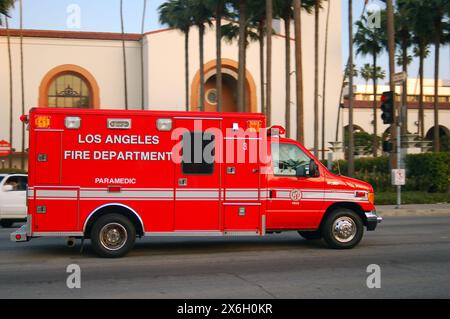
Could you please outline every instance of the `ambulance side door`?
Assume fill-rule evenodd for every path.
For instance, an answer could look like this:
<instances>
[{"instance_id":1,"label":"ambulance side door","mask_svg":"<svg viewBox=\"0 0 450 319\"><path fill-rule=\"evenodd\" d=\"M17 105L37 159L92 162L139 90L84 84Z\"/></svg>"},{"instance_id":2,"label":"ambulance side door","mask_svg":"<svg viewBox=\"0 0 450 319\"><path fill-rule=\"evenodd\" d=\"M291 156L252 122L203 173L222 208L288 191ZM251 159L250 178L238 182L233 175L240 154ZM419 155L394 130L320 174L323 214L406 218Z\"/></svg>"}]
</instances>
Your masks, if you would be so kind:
<instances>
[{"instance_id":1,"label":"ambulance side door","mask_svg":"<svg viewBox=\"0 0 450 319\"><path fill-rule=\"evenodd\" d=\"M215 151L215 147L219 138L213 133L204 131L215 128L220 129L221 125L221 120L209 119L175 119L175 127L183 131L180 140L182 148L182 162L175 165L175 210L174 231L197 231L201 232L210 231L218 232L220 228L220 199L221 187L220 183L221 169L221 164L214 159Z\"/></svg>"}]
</instances>

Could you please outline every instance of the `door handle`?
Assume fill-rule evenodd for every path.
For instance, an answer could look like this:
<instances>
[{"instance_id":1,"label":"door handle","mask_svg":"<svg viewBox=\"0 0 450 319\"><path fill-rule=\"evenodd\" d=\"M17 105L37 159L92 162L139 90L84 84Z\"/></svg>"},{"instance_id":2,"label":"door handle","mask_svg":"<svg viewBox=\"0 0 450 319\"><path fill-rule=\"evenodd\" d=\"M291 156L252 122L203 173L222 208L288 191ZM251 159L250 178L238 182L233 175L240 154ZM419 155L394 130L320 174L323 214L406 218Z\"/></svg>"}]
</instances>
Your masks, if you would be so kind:
<instances>
[{"instance_id":1,"label":"door handle","mask_svg":"<svg viewBox=\"0 0 450 319\"><path fill-rule=\"evenodd\" d=\"M181 186L187 186L187 178L179 178L178 181L178 185Z\"/></svg>"}]
</instances>

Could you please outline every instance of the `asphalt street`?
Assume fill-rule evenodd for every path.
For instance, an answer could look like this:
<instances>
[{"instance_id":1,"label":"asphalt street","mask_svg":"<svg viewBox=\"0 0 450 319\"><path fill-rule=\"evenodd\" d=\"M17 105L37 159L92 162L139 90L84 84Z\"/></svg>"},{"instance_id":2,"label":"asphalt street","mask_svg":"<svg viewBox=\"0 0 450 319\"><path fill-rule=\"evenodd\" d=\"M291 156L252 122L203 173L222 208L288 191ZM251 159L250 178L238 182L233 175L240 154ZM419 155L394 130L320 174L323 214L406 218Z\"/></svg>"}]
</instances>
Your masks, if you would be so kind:
<instances>
[{"instance_id":1,"label":"asphalt street","mask_svg":"<svg viewBox=\"0 0 450 319\"><path fill-rule=\"evenodd\" d=\"M63 238L39 238L26 243L14 243L9 241L9 233L14 229L0 229L0 298L329 298L450 298L450 215L441 216L387 217L375 232L367 232L359 246L351 250L330 250L320 241L306 241L294 232L269 235L263 238L254 237L202 238L147 238L138 240L134 249L127 257L115 260L98 258L92 253L88 240L81 255L79 242L75 248L65 247ZM78 264L81 269L81 288L69 289L66 283L68 275L66 269L69 264ZM368 288L366 282L368 276L367 267L372 264L379 264L381 272L381 288Z\"/></svg>"}]
</instances>

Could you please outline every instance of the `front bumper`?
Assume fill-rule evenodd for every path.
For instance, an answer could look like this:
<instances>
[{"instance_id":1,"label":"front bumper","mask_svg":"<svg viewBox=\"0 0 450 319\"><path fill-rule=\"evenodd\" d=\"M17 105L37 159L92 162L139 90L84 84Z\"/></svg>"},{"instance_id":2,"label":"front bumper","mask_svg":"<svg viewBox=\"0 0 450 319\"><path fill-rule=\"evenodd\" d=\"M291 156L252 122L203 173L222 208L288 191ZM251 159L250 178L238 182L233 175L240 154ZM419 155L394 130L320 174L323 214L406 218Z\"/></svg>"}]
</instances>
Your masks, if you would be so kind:
<instances>
[{"instance_id":1,"label":"front bumper","mask_svg":"<svg viewBox=\"0 0 450 319\"><path fill-rule=\"evenodd\" d=\"M368 231L372 231L376 229L377 225L382 222L383 218L377 214L376 210L372 210L374 211L365 212L366 220L366 226Z\"/></svg>"}]
</instances>

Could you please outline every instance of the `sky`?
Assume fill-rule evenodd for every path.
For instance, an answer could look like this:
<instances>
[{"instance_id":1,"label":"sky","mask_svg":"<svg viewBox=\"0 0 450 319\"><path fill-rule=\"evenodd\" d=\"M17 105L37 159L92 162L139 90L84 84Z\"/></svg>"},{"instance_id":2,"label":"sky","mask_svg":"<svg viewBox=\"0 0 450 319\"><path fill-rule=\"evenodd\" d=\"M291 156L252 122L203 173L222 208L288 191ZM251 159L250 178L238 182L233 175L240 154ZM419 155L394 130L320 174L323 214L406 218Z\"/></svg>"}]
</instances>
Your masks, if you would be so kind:
<instances>
[{"instance_id":1,"label":"sky","mask_svg":"<svg viewBox=\"0 0 450 319\"><path fill-rule=\"evenodd\" d=\"M120 0L23 0L24 8L24 28L31 29L86 31L113 32L120 32ZM140 33L143 4L143 0L124 0L124 10L125 32L134 33ZM145 23L145 31L151 31L161 28L158 19L157 8L165 0L147 0L147 11ZM348 57L348 0L342 0L342 31L343 69ZM441 60L440 77L444 79L450 79L450 49L448 45L441 50ZM425 77L430 78L434 77L434 51L431 47L431 53L425 64ZM365 0L353 0L353 17L355 21L360 17L363 6ZM10 28L19 28L19 14L17 6L11 12ZM365 63L371 63L371 57L356 56L355 61L359 68ZM409 77L417 77L418 71L418 62L416 58L410 67ZM380 66L388 73L388 65L387 54L383 53L380 57ZM80 18L78 27L73 29L73 12L80 10ZM383 3L378 0L369 0L369 5L377 5L383 8ZM363 84L363 80L359 78L355 82ZM399 66L397 71L401 71Z\"/></svg>"}]
</instances>

